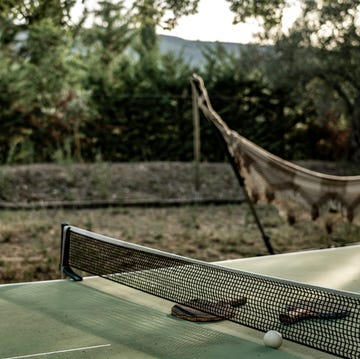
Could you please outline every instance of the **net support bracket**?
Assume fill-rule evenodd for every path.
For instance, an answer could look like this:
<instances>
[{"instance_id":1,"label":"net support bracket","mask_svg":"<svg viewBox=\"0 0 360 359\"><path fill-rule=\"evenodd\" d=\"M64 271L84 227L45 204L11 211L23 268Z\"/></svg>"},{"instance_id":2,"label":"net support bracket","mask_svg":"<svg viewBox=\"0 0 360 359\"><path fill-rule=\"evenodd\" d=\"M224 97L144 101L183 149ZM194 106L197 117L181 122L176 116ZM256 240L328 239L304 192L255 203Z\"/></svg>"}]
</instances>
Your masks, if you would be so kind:
<instances>
[{"instance_id":1,"label":"net support bracket","mask_svg":"<svg viewBox=\"0 0 360 359\"><path fill-rule=\"evenodd\" d=\"M61 271L69 277L75 281L82 281L83 278L81 276L74 272L70 266L62 266Z\"/></svg>"},{"instance_id":2,"label":"net support bracket","mask_svg":"<svg viewBox=\"0 0 360 359\"><path fill-rule=\"evenodd\" d=\"M75 281L81 281L83 278L79 275L73 271L73 270L69 264L69 256L70 234L70 228L68 224L64 223L61 226L61 249L60 268L61 272Z\"/></svg>"}]
</instances>

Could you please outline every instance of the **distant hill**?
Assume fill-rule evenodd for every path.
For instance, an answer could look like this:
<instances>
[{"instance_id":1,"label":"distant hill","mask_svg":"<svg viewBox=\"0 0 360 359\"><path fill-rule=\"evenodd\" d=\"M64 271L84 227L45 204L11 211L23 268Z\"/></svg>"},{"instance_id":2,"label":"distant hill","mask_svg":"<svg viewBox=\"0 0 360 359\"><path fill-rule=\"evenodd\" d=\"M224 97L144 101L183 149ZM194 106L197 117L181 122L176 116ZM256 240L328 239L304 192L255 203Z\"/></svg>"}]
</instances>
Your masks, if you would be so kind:
<instances>
[{"instance_id":1,"label":"distant hill","mask_svg":"<svg viewBox=\"0 0 360 359\"><path fill-rule=\"evenodd\" d=\"M178 37L163 35L159 35L159 41L160 51L163 53L168 53L170 52L176 55L182 55L184 59L188 63L193 66L201 66L205 61L203 54L203 51L209 48L214 48L217 46L221 45L227 52L238 53L242 50L253 45L246 45L237 43L223 42L214 42L196 41L186 40Z\"/></svg>"}]
</instances>

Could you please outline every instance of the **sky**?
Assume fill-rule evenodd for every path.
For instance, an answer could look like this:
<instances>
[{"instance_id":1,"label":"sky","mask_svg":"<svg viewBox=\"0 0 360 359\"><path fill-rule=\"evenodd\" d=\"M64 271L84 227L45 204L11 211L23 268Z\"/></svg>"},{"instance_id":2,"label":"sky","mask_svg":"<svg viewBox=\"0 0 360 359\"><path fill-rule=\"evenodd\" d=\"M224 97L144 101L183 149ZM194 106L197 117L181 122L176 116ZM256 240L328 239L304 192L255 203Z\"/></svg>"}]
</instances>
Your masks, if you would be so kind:
<instances>
[{"instance_id":1,"label":"sky","mask_svg":"<svg viewBox=\"0 0 360 359\"><path fill-rule=\"evenodd\" d=\"M257 29L256 24L241 24L233 25L232 23L234 15L229 8L230 4L224 0L200 0L197 14L182 17L179 21L178 25L173 31L166 31L159 29L157 33L176 36L189 40L214 41L225 42L234 42L247 43L253 41L253 33L255 33Z\"/></svg>"},{"instance_id":2,"label":"sky","mask_svg":"<svg viewBox=\"0 0 360 359\"><path fill-rule=\"evenodd\" d=\"M163 34L177 36L189 40L212 41L243 43L253 42L255 33L258 32L259 28L255 21L250 22L246 24L232 24L234 15L229 9L230 3L224 0L200 0L198 8L198 13L194 15L185 16L179 20L178 26L174 30L170 31L158 30L158 34ZM300 14L300 4L293 1L293 6L285 10L284 14L283 29L286 31Z\"/></svg>"},{"instance_id":3,"label":"sky","mask_svg":"<svg viewBox=\"0 0 360 359\"><path fill-rule=\"evenodd\" d=\"M242 24L232 25L234 15L229 8L230 4L224 0L200 0L198 8L198 13L194 15L185 16L180 19L176 28L171 31L166 31L158 28L158 34L164 34L179 37L188 40L213 41L243 43L248 43L254 40L254 35L258 29L256 23ZM285 18L284 28L286 29L295 19L299 13L299 8L295 6L287 11ZM74 15L75 17L77 12L81 11L80 0L78 0L79 5L75 8ZM96 0L90 0L92 4L96 4Z\"/></svg>"}]
</instances>

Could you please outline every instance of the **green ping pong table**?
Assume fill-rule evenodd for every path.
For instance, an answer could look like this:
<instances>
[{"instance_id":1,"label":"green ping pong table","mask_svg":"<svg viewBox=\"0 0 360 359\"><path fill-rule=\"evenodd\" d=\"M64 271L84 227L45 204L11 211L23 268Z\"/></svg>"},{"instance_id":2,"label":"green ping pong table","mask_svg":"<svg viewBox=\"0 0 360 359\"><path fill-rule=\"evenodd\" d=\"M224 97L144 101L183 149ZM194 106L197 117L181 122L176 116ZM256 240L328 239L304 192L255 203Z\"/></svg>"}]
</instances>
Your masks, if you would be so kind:
<instances>
[{"instance_id":1,"label":"green ping pong table","mask_svg":"<svg viewBox=\"0 0 360 359\"><path fill-rule=\"evenodd\" d=\"M331 358L335 356L286 340L278 350L264 346L262 339L264 333L226 320L209 323L195 323L182 320L171 316L170 311L174 303L98 277L88 277L79 283L69 279L5 285L0 286L0 359L9 358L205 358ZM360 293L360 244L339 248L318 250L218 262L220 265L320 286Z\"/></svg>"}]
</instances>

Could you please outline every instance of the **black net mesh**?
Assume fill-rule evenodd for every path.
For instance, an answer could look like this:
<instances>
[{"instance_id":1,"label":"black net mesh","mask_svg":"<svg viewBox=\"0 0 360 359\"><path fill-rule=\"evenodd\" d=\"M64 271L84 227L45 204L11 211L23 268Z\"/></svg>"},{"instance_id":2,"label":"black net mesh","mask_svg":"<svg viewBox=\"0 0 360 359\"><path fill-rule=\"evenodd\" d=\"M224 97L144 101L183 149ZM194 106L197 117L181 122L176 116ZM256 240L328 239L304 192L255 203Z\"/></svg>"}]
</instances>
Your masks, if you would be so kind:
<instances>
[{"instance_id":1,"label":"black net mesh","mask_svg":"<svg viewBox=\"0 0 360 359\"><path fill-rule=\"evenodd\" d=\"M114 240L106 241L106 237L100 236L70 228L67 233L63 256L63 265L72 267L181 304L186 304L198 309L212 313L243 325L263 331L274 329L282 333L283 337L292 341L346 358L360 358L360 319L359 315L360 295L320 288L230 269L137 246Z\"/></svg>"}]
</instances>

